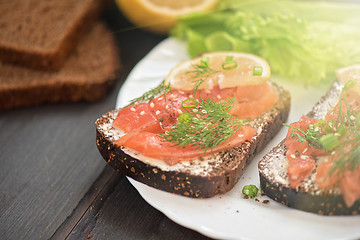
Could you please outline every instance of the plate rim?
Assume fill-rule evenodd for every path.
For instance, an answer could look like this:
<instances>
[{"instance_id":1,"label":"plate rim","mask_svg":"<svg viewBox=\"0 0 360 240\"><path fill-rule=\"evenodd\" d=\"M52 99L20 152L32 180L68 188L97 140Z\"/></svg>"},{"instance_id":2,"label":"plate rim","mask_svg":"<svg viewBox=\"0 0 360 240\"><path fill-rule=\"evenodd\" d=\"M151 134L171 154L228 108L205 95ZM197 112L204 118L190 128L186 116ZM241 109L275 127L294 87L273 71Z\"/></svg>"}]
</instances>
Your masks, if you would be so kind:
<instances>
[{"instance_id":1,"label":"plate rim","mask_svg":"<svg viewBox=\"0 0 360 240\"><path fill-rule=\"evenodd\" d=\"M201 224L196 226L188 224L184 219L177 215L166 206L161 206L156 202L154 198L149 197L146 193L146 191L161 192L161 194L169 194L169 196L179 198L177 197L185 198L187 197L180 196L170 193L164 192L158 189L152 188L133 179L129 177L126 177L129 181L136 189L139 193L143 199L156 209L163 213L170 219L180 225L198 232L206 236L213 238L240 239L253 239L242 236L232 236L217 232ZM171 38L166 38L157 45L136 64L127 77L124 83L120 89L117 97L116 104L116 108L120 107L125 105L123 94L127 91L127 88L131 82L136 72L142 70L142 68L148 64L148 61L162 50L174 46L184 44L184 43L178 40ZM287 207L281 205L282 208L291 211L296 211L300 212L300 215L316 215L315 219L316 218L322 218L326 219L330 218L335 219L353 218L357 219L360 225L360 215L356 216L321 216L311 213L305 212ZM346 236L355 239L360 237L360 229L357 234L352 236ZM268 199L276 204L276 202L269 198ZM339 238L332 238L335 239L343 239L343 237ZM157 84L161 82L161 78ZM145 187L147 190L143 191ZM182 46L184 51L184 46Z\"/></svg>"}]
</instances>

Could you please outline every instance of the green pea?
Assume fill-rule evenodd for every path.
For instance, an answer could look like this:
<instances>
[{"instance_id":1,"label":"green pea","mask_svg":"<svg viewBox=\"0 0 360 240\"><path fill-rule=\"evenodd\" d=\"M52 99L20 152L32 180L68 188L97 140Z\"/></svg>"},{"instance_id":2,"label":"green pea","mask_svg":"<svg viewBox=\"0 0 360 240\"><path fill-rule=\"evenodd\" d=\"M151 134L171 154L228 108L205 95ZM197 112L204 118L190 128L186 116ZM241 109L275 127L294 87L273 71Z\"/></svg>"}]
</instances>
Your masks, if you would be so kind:
<instances>
[{"instance_id":1,"label":"green pea","mask_svg":"<svg viewBox=\"0 0 360 240\"><path fill-rule=\"evenodd\" d=\"M247 185L243 187L242 192L245 195L253 198L254 197L256 196L258 192L258 188L254 185L250 184L251 185Z\"/></svg>"}]
</instances>

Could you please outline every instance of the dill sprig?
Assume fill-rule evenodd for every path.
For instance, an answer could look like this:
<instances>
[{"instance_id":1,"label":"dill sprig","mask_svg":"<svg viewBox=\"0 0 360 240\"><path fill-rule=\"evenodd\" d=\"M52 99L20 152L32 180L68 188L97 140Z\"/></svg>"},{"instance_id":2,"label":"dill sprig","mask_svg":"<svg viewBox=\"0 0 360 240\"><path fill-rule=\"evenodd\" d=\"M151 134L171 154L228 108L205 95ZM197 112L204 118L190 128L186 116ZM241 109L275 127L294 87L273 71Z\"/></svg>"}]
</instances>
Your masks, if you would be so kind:
<instances>
[{"instance_id":1,"label":"dill sprig","mask_svg":"<svg viewBox=\"0 0 360 240\"><path fill-rule=\"evenodd\" d=\"M209 58L207 57L202 57L200 60L200 64L194 65L193 63L192 66L195 69L187 73L191 73L195 74L193 81L194 86L193 91L194 96L199 87L207 78L216 73L221 72L211 68L209 65Z\"/></svg>"},{"instance_id":2,"label":"dill sprig","mask_svg":"<svg viewBox=\"0 0 360 240\"><path fill-rule=\"evenodd\" d=\"M228 113L229 109L233 107L235 100L234 98L230 98L223 101L218 101L216 102L212 99L204 99L200 98L196 106L190 108L186 108L186 111L179 116L187 116L182 118L183 120L174 125L169 131L161 135L163 139L169 142L175 143L175 145L184 146L189 145L198 149L204 149L204 155L209 148L213 150L214 147L223 143L239 130L244 121L237 118Z\"/></svg>"},{"instance_id":3,"label":"dill sprig","mask_svg":"<svg viewBox=\"0 0 360 240\"><path fill-rule=\"evenodd\" d=\"M330 112L333 114L337 114L338 116L336 120L335 125L338 126L342 124L346 126L354 126L355 123L354 120L356 116L356 112L352 109L352 107L348 102L346 98L346 91L352 87L353 87L352 83L354 83L353 81L349 81L344 87L340 95L340 97L338 103L334 106L332 111ZM344 105L346 109L343 109L343 105Z\"/></svg>"},{"instance_id":4,"label":"dill sprig","mask_svg":"<svg viewBox=\"0 0 360 240\"><path fill-rule=\"evenodd\" d=\"M333 165L329 172L329 176L336 172L338 174L342 174L346 170L355 170L359 166L360 162L360 123L359 121L360 117L360 113L355 112L352 105L348 101L346 97L346 91L354 86L356 84L352 81L348 81L345 85L340 95L340 99L333 109L332 114L337 113L338 115L335 124L335 133L339 136L341 144L331 151L336 155L336 160L334 160ZM346 106L344 110L342 106ZM338 132L341 128L341 133Z\"/></svg>"},{"instance_id":5,"label":"dill sprig","mask_svg":"<svg viewBox=\"0 0 360 240\"><path fill-rule=\"evenodd\" d=\"M338 175L343 173L346 169L352 171L358 168L360 164L360 135L358 132L360 130L358 127L357 132L352 131L350 132L349 132L342 142L341 146L340 146L335 149L334 150L336 154L336 160L334 160L333 165L329 172L329 176L330 176L335 173Z\"/></svg>"},{"instance_id":6,"label":"dill sprig","mask_svg":"<svg viewBox=\"0 0 360 240\"><path fill-rule=\"evenodd\" d=\"M134 106L138 104L148 102L152 100L158 96L162 94L164 94L164 97L166 101L166 96L165 94L172 91L170 85L171 84L165 84L164 80L160 85L144 93L144 94L137 98L135 98L129 102L129 104L124 107L124 108L128 107L132 105Z\"/></svg>"},{"instance_id":7,"label":"dill sprig","mask_svg":"<svg viewBox=\"0 0 360 240\"><path fill-rule=\"evenodd\" d=\"M339 96L339 100L335 106L332 109L330 113L337 115L336 119L327 121L321 119L313 125L309 125L309 129L303 129L284 124L293 130L291 136L298 139L300 143L307 142L310 146L328 151L334 158L333 165L330 170L328 177L335 173L338 175L343 173L346 170L355 170L360 164L360 113L357 113L347 99L347 90L351 88L356 84L352 81L348 81L345 85Z\"/></svg>"},{"instance_id":8,"label":"dill sprig","mask_svg":"<svg viewBox=\"0 0 360 240\"><path fill-rule=\"evenodd\" d=\"M295 127L287 124L282 124L292 129L292 131L290 135L294 138L297 138L301 144L302 143L307 142L310 148L311 147L318 148L318 149L322 148L322 146L319 140L324 134L319 128L312 128L304 129Z\"/></svg>"}]
</instances>

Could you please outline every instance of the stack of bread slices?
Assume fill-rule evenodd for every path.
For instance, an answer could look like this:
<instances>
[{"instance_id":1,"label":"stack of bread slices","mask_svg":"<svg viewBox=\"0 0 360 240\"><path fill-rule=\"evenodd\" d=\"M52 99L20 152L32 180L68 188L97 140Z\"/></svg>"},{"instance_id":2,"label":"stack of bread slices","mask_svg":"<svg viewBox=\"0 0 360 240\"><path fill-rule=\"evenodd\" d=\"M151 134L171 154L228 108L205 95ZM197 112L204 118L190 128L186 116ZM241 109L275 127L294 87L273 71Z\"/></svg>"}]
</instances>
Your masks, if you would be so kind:
<instances>
[{"instance_id":1,"label":"stack of bread slices","mask_svg":"<svg viewBox=\"0 0 360 240\"><path fill-rule=\"evenodd\" d=\"M13 1L4 1L0 9L0 110L22 107L54 102L95 101L101 99L107 93L114 81L120 66L120 60L113 35L99 19L100 15L108 4L108 0L63 0L59 1L53 0L46 1L40 0L17 0Z\"/></svg>"}]
</instances>

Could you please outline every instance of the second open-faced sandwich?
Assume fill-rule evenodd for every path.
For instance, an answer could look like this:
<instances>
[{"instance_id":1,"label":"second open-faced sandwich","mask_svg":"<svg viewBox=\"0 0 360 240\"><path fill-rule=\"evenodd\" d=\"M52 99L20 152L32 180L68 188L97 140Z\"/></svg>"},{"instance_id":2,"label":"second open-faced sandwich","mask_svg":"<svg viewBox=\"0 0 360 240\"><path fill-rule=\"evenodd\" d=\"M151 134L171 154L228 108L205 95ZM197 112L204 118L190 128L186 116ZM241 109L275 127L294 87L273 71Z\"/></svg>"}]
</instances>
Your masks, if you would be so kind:
<instances>
[{"instance_id":1,"label":"second open-faced sandwich","mask_svg":"<svg viewBox=\"0 0 360 240\"><path fill-rule=\"evenodd\" d=\"M326 215L355 215L360 213L360 64L342 69L337 72L338 77L327 94L315 105L311 112L301 117L299 121L288 125L289 129L286 139L268 153L259 163L260 183L262 191L271 198L287 206L305 211Z\"/></svg>"}]
</instances>

